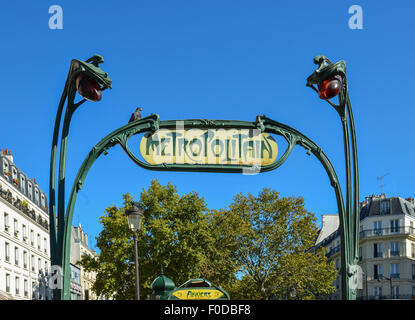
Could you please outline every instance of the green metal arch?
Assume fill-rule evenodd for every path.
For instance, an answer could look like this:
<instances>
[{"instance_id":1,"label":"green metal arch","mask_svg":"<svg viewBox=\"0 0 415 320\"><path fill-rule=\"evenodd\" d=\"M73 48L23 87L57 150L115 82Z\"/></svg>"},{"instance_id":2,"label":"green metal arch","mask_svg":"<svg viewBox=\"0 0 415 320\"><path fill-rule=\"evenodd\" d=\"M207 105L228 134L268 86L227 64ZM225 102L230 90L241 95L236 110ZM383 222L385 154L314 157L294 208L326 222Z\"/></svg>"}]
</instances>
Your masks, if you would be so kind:
<instances>
[{"instance_id":1,"label":"green metal arch","mask_svg":"<svg viewBox=\"0 0 415 320\"><path fill-rule=\"evenodd\" d=\"M134 135L146 132L153 132L164 128L176 129L177 120L161 121L156 113L142 119L126 124L109 134L93 147L79 169L72 187L65 215L65 226L62 253L63 261L62 265L64 277L63 299L69 299L70 270L68 264L70 253L70 239L74 208L78 192L83 186L86 177L95 160L102 154L107 154L108 149L118 144L122 147L132 161L141 167L149 170L162 171L184 171L241 173L251 166L231 165L203 165L195 164L153 165L143 162L134 155L128 147L127 141ZM284 137L288 143L288 147L280 158L274 164L260 167L259 172L273 171L285 162L295 146L299 145L315 156L323 166L330 180L331 185L334 189L336 197L340 219L340 227L344 230L348 230L343 198L338 178L333 166L327 156L317 144L300 132L286 125L270 119L262 115L258 115L255 122L224 120L216 120L198 119L182 120L184 127L212 129L217 128L258 129L262 132L272 133ZM346 231L342 245L349 243L348 235ZM342 250L342 255L345 255L345 250Z\"/></svg>"}]
</instances>

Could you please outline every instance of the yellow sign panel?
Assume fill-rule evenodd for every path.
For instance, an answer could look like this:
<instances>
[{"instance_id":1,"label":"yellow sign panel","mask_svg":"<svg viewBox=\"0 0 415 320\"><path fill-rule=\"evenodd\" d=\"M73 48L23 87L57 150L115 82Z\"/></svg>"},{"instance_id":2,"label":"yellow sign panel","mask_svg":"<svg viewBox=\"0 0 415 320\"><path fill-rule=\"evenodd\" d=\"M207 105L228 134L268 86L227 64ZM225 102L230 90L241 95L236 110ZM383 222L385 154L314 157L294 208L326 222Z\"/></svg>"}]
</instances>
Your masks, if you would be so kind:
<instances>
[{"instance_id":1,"label":"yellow sign panel","mask_svg":"<svg viewBox=\"0 0 415 320\"><path fill-rule=\"evenodd\" d=\"M274 163L277 157L278 151L278 146L273 137L268 134L255 129L197 129L177 130L161 129L152 134L148 133L143 136L140 143L140 152L146 162L154 165L163 164L202 164L237 165L253 165L264 166Z\"/></svg>"},{"instance_id":2,"label":"yellow sign panel","mask_svg":"<svg viewBox=\"0 0 415 320\"><path fill-rule=\"evenodd\" d=\"M224 293L218 290L214 289L209 289L205 288L207 289L188 289L178 290L172 293L172 295L179 299L184 300L212 300L217 299L224 295Z\"/></svg>"}]
</instances>

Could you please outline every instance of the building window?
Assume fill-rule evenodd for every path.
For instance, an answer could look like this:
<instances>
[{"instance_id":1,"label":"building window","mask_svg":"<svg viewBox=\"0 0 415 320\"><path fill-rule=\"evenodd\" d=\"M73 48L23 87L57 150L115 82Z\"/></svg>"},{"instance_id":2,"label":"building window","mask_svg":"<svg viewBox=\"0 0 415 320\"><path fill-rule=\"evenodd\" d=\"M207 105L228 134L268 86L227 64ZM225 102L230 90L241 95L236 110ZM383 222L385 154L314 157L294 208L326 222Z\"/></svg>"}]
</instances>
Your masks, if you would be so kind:
<instances>
[{"instance_id":1,"label":"building window","mask_svg":"<svg viewBox=\"0 0 415 320\"><path fill-rule=\"evenodd\" d=\"M382 265L376 264L374 266L374 279L381 279L382 277Z\"/></svg>"},{"instance_id":2,"label":"building window","mask_svg":"<svg viewBox=\"0 0 415 320\"><path fill-rule=\"evenodd\" d=\"M20 174L20 179L21 189L24 194L26 192L25 185L25 178L21 175Z\"/></svg>"},{"instance_id":3,"label":"building window","mask_svg":"<svg viewBox=\"0 0 415 320\"><path fill-rule=\"evenodd\" d=\"M390 245L390 256L399 256L399 242L391 242Z\"/></svg>"},{"instance_id":4,"label":"building window","mask_svg":"<svg viewBox=\"0 0 415 320\"><path fill-rule=\"evenodd\" d=\"M28 196L31 200L32 198L32 184L30 183L28 183Z\"/></svg>"},{"instance_id":5,"label":"building window","mask_svg":"<svg viewBox=\"0 0 415 320\"><path fill-rule=\"evenodd\" d=\"M47 240L48 239L44 238L44 252L47 253Z\"/></svg>"},{"instance_id":6,"label":"building window","mask_svg":"<svg viewBox=\"0 0 415 320\"><path fill-rule=\"evenodd\" d=\"M25 224L23 224L22 227L22 233L23 241L26 242L27 240L27 229Z\"/></svg>"},{"instance_id":7,"label":"building window","mask_svg":"<svg viewBox=\"0 0 415 320\"><path fill-rule=\"evenodd\" d=\"M14 219L14 236L17 237L18 237L19 230L18 229L18 220L16 219Z\"/></svg>"},{"instance_id":8,"label":"building window","mask_svg":"<svg viewBox=\"0 0 415 320\"><path fill-rule=\"evenodd\" d=\"M373 294L375 299L380 299L382 295L382 288L380 287L374 287L373 290Z\"/></svg>"},{"instance_id":9,"label":"building window","mask_svg":"<svg viewBox=\"0 0 415 320\"><path fill-rule=\"evenodd\" d=\"M23 251L23 265L24 269L27 269L28 257L27 251Z\"/></svg>"},{"instance_id":10,"label":"building window","mask_svg":"<svg viewBox=\"0 0 415 320\"><path fill-rule=\"evenodd\" d=\"M32 230L30 230L30 236L31 246L34 246L34 231Z\"/></svg>"},{"instance_id":11,"label":"building window","mask_svg":"<svg viewBox=\"0 0 415 320\"><path fill-rule=\"evenodd\" d=\"M5 242L5 259L8 263L10 260L10 247L9 243Z\"/></svg>"},{"instance_id":12,"label":"building window","mask_svg":"<svg viewBox=\"0 0 415 320\"><path fill-rule=\"evenodd\" d=\"M35 203L39 205L39 191L36 187L35 190Z\"/></svg>"},{"instance_id":13,"label":"building window","mask_svg":"<svg viewBox=\"0 0 415 320\"><path fill-rule=\"evenodd\" d=\"M374 243L374 256L375 258L379 258L383 256L382 249L382 244L380 243Z\"/></svg>"},{"instance_id":14,"label":"building window","mask_svg":"<svg viewBox=\"0 0 415 320\"><path fill-rule=\"evenodd\" d=\"M3 160L3 172L8 172L9 171L8 166L8 164L6 160ZM7 175L6 176L7 178Z\"/></svg>"},{"instance_id":15,"label":"building window","mask_svg":"<svg viewBox=\"0 0 415 320\"><path fill-rule=\"evenodd\" d=\"M396 279L400 277L399 272L399 264L394 264L394 263L390 265L391 267L390 277Z\"/></svg>"},{"instance_id":16,"label":"building window","mask_svg":"<svg viewBox=\"0 0 415 320\"><path fill-rule=\"evenodd\" d=\"M19 264L19 248L17 247L16 246L14 251L15 255L15 265L18 266Z\"/></svg>"},{"instance_id":17,"label":"building window","mask_svg":"<svg viewBox=\"0 0 415 320\"><path fill-rule=\"evenodd\" d=\"M28 280L25 279L24 282L24 297L28 297Z\"/></svg>"},{"instance_id":18,"label":"building window","mask_svg":"<svg viewBox=\"0 0 415 320\"><path fill-rule=\"evenodd\" d=\"M41 259L39 257L38 260L38 268L40 272L42 269L41 263Z\"/></svg>"},{"instance_id":19,"label":"building window","mask_svg":"<svg viewBox=\"0 0 415 320\"><path fill-rule=\"evenodd\" d=\"M10 274L6 273L6 292L9 293L10 293Z\"/></svg>"},{"instance_id":20,"label":"building window","mask_svg":"<svg viewBox=\"0 0 415 320\"><path fill-rule=\"evenodd\" d=\"M390 214L390 201L388 200L381 200L380 208L381 212L381 214Z\"/></svg>"},{"instance_id":21,"label":"building window","mask_svg":"<svg viewBox=\"0 0 415 320\"><path fill-rule=\"evenodd\" d=\"M393 233L397 233L399 230L399 220L390 220L390 232Z\"/></svg>"},{"instance_id":22,"label":"building window","mask_svg":"<svg viewBox=\"0 0 415 320\"><path fill-rule=\"evenodd\" d=\"M15 294L18 295L19 295L20 284L20 280L19 277L15 277Z\"/></svg>"},{"instance_id":23,"label":"building window","mask_svg":"<svg viewBox=\"0 0 415 320\"><path fill-rule=\"evenodd\" d=\"M46 206L45 198L44 194L41 194L41 206L42 208Z\"/></svg>"},{"instance_id":24,"label":"building window","mask_svg":"<svg viewBox=\"0 0 415 320\"><path fill-rule=\"evenodd\" d=\"M382 222L380 221L374 221L373 224L374 234L377 235L381 235L382 233Z\"/></svg>"},{"instance_id":25,"label":"building window","mask_svg":"<svg viewBox=\"0 0 415 320\"><path fill-rule=\"evenodd\" d=\"M399 286L393 286L392 289L392 299L398 299L399 297Z\"/></svg>"},{"instance_id":26,"label":"building window","mask_svg":"<svg viewBox=\"0 0 415 320\"><path fill-rule=\"evenodd\" d=\"M9 232L9 215L6 213L4 213L4 230L7 232Z\"/></svg>"},{"instance_id":27,"label":"building window","mask_svg":"<svg viewBox=\"0 0 415 320\"><path fill-rule=\"evenodd\" d=\"M33 255L31 255L31 268L32 272L35 272L35 256Z\"/></svg>"}]
</instances>

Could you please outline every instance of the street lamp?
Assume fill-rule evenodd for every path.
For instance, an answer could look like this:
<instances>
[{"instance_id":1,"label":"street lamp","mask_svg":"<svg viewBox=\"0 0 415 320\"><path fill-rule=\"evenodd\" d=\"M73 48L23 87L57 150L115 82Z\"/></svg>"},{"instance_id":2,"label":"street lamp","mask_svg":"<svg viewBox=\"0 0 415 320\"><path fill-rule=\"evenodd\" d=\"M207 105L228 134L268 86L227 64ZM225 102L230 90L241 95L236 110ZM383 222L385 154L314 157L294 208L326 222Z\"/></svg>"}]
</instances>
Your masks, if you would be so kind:
<instances>
[{"instance_id":1,"label":"street lamp","mask_svg":"<svg viewBox=\"0 0 415 320\"><path fill-rule=\"evenodd\" d=\"M103 57L99 55L95 55L85 61L74 59L71 62L68 74L58 107L53 134L50 163L49 190L49 207L51 262L52 265L62 267L63 277L63 286L62 290L58 289L54 291L54 299L69 299L70 271L69 263L70 257L70 239L72 224L72 220L65 217L65 182L66 160L69 129L71 119L76 109L86 101L97 101L101 100L103 90L111 87L112 82L107 73L100 69L99 64L104 62ZM61 118L64 113L63 125L61 132L60 155L59 154L58 196L56 202L56 166L58 142L61 124ZM75 102L76 93L79 93L83 99L78 102Z\"/></svg>"},{"instance_id":2,"label":"street lamp","mask_svg":"<svg viewBox=\"0 0 415 320\"><path fill-rule=\"evenodd\" d=\"M95 101L100 101L102 97L102 90L103 90L99 84L95 80L88 76L84 74L81 74L77 77L76 82L76 88L79 94L87 100L97 102Z\"/></svg>"},{"instance_id":3,"label":"street lamp","mask_svg":"<svg viewBox=\"0 0 415 320\"><path fill-rule=\"evenodd\" d=\"M359 228L360 223L359 182L357 151L355 128L352 110L348 92L348 85L346 71L346 64L343 60L333 63L326 57L322 55L319 55L314 58L314 62L318 67L307 79L306 85L316 91L320 98L328 102L338 112L342 124L345 159L346 185L346 195L345 208L341 207L339 211L342 253L341 257L342 263L342 293L343 299L351 300L355 300L357 295ZM329 100L337 96L338 98L338 105Z\"/></svg>"},{"instance_id":4,"label":"street lamp","mask_svg":"<svg viewBox=\"0 0 415 320\"><path fill-rule=\"evenodd\" d=\"M382 275L380 275L377 280L379 282L380 282L380 278L384 278L385 280L389 280L390 284L390 294L392 300L393 298L393 294L392 279L392 275L391 277L387 277Z\"/></svg>"},{"instance_id":5,"label":"street lamp","mask_svg":"<svg viewBox=\"0 0 415 320\"><path fill-rule=\"evenodd\" d=\"M135 262L136 284L136 300L140 300L139 285L139 278L138 257L137 234L138 230L139 232L141 228L141 222L143 218L143 210L139 208L136 204L134 202L130 208L126 210L127 221L129 229L133 232L135 252Z\"/></svg>"}]
</instances>

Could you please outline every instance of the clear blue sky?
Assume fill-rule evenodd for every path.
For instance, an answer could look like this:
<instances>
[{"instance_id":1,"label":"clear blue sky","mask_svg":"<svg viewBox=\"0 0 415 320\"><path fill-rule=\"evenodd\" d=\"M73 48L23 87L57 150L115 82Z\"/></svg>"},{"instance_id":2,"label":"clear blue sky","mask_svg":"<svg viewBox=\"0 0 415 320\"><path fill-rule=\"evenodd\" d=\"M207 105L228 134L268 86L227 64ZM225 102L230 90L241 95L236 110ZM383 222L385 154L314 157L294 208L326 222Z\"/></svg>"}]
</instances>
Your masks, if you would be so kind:
<instances>
[{"instance_id":1,"label":"clear blue sky","mask_svg":"<svg viewBox=\"0 0 415 320\"><path fill-rule=\"evenodd\" d=\"M333 62L343 59L347 62L350 93L356 124L360 171L360 199L372 193L380 193L378 177L386 174L383 189L387 196L414 197L415 171L413 167L415 154L413 144L415 111L413 106L414 42L414 20L415 4L411 1L224 1L10 1L2 3L0 12L1 68L0 84L2 121L0 147L12 149L16 165L32 178L36 177L42 190L48 192L49 159L54 119L71 60L75 58L84 60L96 53L102 55L106 62L100 66L113 78L113 89L105 91L101 102L84 104L74 115L69 138L67 174L68 190L81 163L91 148L105 135L126 123L137 105L143 106L143 116L157 112L162 120L195 118L228 119L253 121L259 113L298 129L320 145L334 165L340 179L344 180L344 164L341 125L336 112L310 89L305 87L305 78L314 71L313 56L325 53ZM119 146L94 164L78 197L74 218L75 225L79 221L91 237L92 247L101 228L98 218L110 204L122 204L122 193L129 192L138 198L142 189L149 186L151 179L156 178L163 184L174 183L181 194L196 190L206 201L210 209L228 206L236 192L257 194L264 186L279 190L282 196L303 196L308 210L318 215L337 213L336 200L325 172L318 161L298 146L284 165L275 171L254 176L235 174L175 173L146 171L133 164ZM355 4L363 7L363 30L351 30L348 25L350 6ZM49 7L56 4L63 8L63 30L49 30Z\"/></svg>"}]
</instances>

